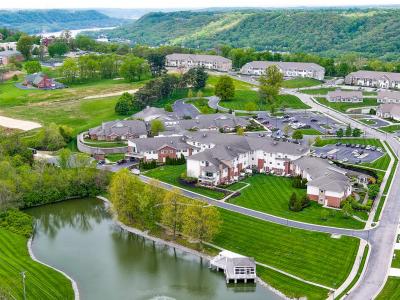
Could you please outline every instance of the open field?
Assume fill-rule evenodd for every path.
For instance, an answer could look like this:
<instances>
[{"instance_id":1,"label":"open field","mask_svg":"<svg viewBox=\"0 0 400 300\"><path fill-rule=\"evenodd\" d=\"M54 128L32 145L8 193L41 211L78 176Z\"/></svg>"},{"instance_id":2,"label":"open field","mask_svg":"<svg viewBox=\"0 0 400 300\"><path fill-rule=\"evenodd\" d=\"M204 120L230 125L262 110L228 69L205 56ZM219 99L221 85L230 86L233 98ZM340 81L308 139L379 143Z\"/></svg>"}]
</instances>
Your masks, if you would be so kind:
<instances>
[{"instance_id":1,"label":"open field","mask_svg":"<svg viewBox=\"0 0 400 300\"><path fill-rule=\"evenodd\" d=\"M292 79L286 80L283 82L282 87L287 88L296 88L311 87L321 85L322 83L321 81L311 78L294 78L296 79Z\"/></svg>"},{"instance_id":2,"label":"open field","mask_svg":"<svg viewBox=\"0 0 400 300\"><path fill-rule=\"evenodd\" d=\"M278 290L283 293L290 298L296 298L307 297L308 300L315 300L326 299L328 294L328 290L312 285L305 283L280 273L270 269L261 266L257 266L257 276L274 288Z\"/></svg>"},{"instance_id":3,"label":"open field","mask_svg":"<svg viewBox=\"0 0 400 300\"><path fill-rule=\"evenodd\" d=\"M400 125L396 124L387 126L383 127L380 127L379 129L385 132L392 133L396 133L394 132L400 131Z\"/></svg>"},{"instance_id":4,"label":"open field","mask_svg":"<svg viewBox=\"0 0 400 300\"><path fill-rule=\"evenodd\" d=\"M388 277L388 278L385 285L383 289L377 297L376 300L396 300L400 299L400 278L394 277Z\"/></svg>"},{"instance_id":5,"label":"open field","mask_svg":"<svg viewBox=\"0 0 400 300\"><path fill-rule=\"evenodd\" d=\"M325 99L327 98L316 97L315 99L320 103L338 111L346 113L348 109L355 108L360 108L372 106L378 106L377 99L371 98L364 98L363 102L358 103L330 102Z\"/></svg>"},{"instance_id":6,"label":"open field","mask_svg":"<svg viewBox=\"0 0 400 300\"><path fill-rule=\"evenodd\" d=\"M346 279L352 267L359 244L359 239L343 236L338 239L333 238L327 234L301 230L271 223L224 210L219 209L223 222L221 230L214 239L213 243L224 248L247 256L254 257L256 261L267 264L307 280L336 288Z\"/></svg>"},{"instance_id":7,"label":"open field","mask_svg":"<svg viewBox=\"0 0 400 300\"><path fill-rule=\"evenodd\" d=\"M186 172L186 164L182 165L171 165L159 167L155 169L150 170L144 173L144 175L176 186L210 197L216 199L221 199L224 197L224 193L203 187L199 187L191 186L183 184L179 181L179 178L182 173Z\"/></svg>"},{"instance_id":8,"label":"open field","mask_svg":"<svg viewBox=\"0 0 400 300\"><path fill-rule=\"evenodd\" d=\"M292 178L281 177L270 175L255 175L244 180L243 182L249 183L250 186L242 190L240 196L230 199L229 202L238 205L248 208L268 213L274 215L290 219L304 222L324 225L329 226L351 228L360 229L364 227L364 223L351 218L347 219L343 217L340 211L333 210L324 208L316 203L311 201L311 205L300 212L293 212L288 209L289 198L294 191L298 197L302 197L306 195L306 189L302 189L292 188ZM321 220L321 212L326 209L329 213L328 220Z\"/></svg>"},{"instance_id":9,"label":"open field","mask_svg":"<svg viewBox=\"0 0 400 300\"><path fill-rule=\"evenodd\" d=\"M6 293L10 293L14 299L23 299L23 289L20 271L26 271L26 289L27 299L74 299L74 295L71 283L68 279L61 274L30 259L27 248L27 239L21 235L15 234L0 228L0 286Z\"/></svg>"}]
</instances>

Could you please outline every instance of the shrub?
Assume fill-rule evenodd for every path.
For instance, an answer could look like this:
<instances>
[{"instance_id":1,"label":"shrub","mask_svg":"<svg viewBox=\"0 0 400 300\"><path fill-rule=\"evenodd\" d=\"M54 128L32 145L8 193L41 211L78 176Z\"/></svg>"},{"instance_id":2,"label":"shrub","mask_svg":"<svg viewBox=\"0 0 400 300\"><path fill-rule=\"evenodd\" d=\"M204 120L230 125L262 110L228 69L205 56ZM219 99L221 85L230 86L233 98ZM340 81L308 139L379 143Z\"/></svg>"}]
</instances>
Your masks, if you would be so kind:
<instances>
[{"instance_id":1,"label":"shrub","mask_svg":"<svg viewBox=\"0 0 400 300\"><path fill-rule=\"evenodd\" d=\"M152 160L147 162L145 161L141 161L139 164L139 169L142 170L148 170L153 169L157 167L157 162L154 160Z\"/></svg>"},{"instance_id":2,"label":"shrub","mask_svg":"<svg viewBox=\"0 0 400 300\"><path fill-rule=\"evenodd\" d=\"M33 228L32 224L33 220L31 216L20 211L16 209L10 209L0 213L0 227L10 231L17 234L24 236L28 238L32 235Z\"/></svg>"},{"instance_id":3,"label":"shrub","mask_svg":"<svg viewBox=\"0 0 400 300\"><path fill-rule=\"evenodd\" d=\"M320 219L324 221L328 220L329 215L330 215L328 210L324 209L325 210L322 210L320 215Z\"/></svg>"},{"instance_id":4,"label":"shrub","mask_svg":"<svg viewBox=\"0 0 400 300\"><path fill-rule=\"evenodd\" d=\"M369 198L374 199L376 198L379 192L380 188L378 184L371 184L370 186L369 184L368 190L368 194Z\"/></svg>"},{"instance_id":5,"label":"shrub","mask_svg":"<svg viewBox=\"0 0 400 300\"><path fill-rule=\"evenodd\" d=\"M192 185L196 184L198 182L197 178L192 177L188 177L186 173L187 172L183 172L182 174L181 172L180 179L179 177L181 183Z\"/></svg>"}]
</instances>

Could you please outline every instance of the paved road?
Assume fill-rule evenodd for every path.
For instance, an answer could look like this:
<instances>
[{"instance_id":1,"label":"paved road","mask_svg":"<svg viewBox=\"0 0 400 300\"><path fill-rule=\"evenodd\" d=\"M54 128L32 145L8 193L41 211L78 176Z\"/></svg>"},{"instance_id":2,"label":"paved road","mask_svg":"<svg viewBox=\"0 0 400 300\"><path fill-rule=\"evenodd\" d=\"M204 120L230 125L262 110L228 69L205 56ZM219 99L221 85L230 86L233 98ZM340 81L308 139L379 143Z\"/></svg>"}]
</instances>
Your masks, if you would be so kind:
<instances>
[{"instance_id":1,"label":"paved road","mask_svg":"<svg viewBox=\"0 0 400 300\"><path fill-rule=\"evenodd\" d=\"M184 103L185 99L184 99L176 101L173 105L173 110L176 115L180 118L181 118L189 116L192 118L193 118L197 117L200 113L196 107L194 105Z\"/></svg>"}]
</instances>

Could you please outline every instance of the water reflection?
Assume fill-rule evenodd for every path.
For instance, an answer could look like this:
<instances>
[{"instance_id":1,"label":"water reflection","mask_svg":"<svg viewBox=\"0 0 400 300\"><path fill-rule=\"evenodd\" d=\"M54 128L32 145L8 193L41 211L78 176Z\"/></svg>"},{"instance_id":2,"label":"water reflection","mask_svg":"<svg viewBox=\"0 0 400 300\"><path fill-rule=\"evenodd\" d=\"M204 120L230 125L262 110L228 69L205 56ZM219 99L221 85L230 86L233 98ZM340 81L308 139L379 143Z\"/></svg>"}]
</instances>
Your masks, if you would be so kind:
<instances>
[{"instance_id":1,"label":"water reflection","mask_svg":"<svg viewBox=\"0 0 400 300\"><path fill-rule=\"evenodd\" d=\"M166 246L157 244L151 241L125 231L116 225L107 209L99 199L80 199L31 209L26 211L35 217L37 221L36 231L33 246L33 251L39 259L65 271L77 281L82 299L137 299L141 300L156 299L167 299L159 297L169 297L173 299L191 299L198 300L220 299L279 300L279 297L261 287L248 285L244 286L233 285L227 286L222 274L213 272L208 269L208 262L197 257Z\"/></svg>"}]
</instances>

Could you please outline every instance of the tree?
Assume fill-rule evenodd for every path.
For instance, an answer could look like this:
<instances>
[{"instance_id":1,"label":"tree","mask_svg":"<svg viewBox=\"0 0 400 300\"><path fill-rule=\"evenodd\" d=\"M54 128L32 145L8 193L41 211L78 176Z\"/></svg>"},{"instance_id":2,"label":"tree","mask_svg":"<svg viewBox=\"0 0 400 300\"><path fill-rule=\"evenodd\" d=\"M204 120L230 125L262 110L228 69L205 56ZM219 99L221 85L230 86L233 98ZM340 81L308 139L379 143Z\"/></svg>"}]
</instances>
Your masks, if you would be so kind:
<instances>
[{"instance_id":1,"label":"tree","mask_svg":"<svg viewBox=\"0 0 400 300\"><path fill-rule=\"evenodd\" d=\"M150 73L150 69L149 65L145 59L137 57L132 55L128 55L124 60L121 65L120 70L120 75L128 81L132 82L135 81L139 81L144 77Z\"/></svg>"},{"instance_id":2,"label":"tree","mask_svg":"<svg viewBox=\"0 0 400 300\"><path fill-rule=\"evenodd\" d=\"M302 206L301 199L298 199L297 194L294 192L293 192L289 200L289 210L293 211L298 212L302 210Z\"/></svg>"},{"instance_id":3,"label":"tree","mask_svg":"<svg viewBox=\"0 0 400 300\"><path fill-rule=\"evenodd\" d=\"M132 95L130 93L126 92L119 97L119 98L115 106L115 111L117 114L124 115L128 115L132 113L135 107L134 106L134 99Z\"/></svg>"},{"instance_id":4,"label":"tree","mask_svg":"<svg viewBox=\"0 0 400 300\"><path fill-rule=\"evenodd\" d=\"M284 134L287 136L288 136L291 129L291 128L289 125L285 125L283 129Z\"/></svg>"},{"instance_id":5,"label":"tree","mask_svg":"<svg viewBox=\"0 0 400 300\"><path fill-rule=\"evenodd\" d=\"M349 201L345 201L345 204L343 205L342 212L343 217L347 219L348 218L350 218L353 214L353 209L351 203Z\"/></svg>"},{"instance_id":6,"label":"tree","mask_svg":"<svg viewBox=\"0 0 400 300\"><path fill-rule=\"evenodd\" d=\"M189 89L188 91L187 98L191 99L192 97L193 99L193 93L192 89Z\"/></svg>"},{"instance_id":7,"label":"tree","mask_svg":"<svg viewBox=\"0 0 400 300\"><path fill-rule=\"evenodd\" d=\"M233 98L235 94L235 88L233 80L231 77L224 75L219 78L217 83L215 87L215 95L219 97L222 101L226 101Z\"/></svg>"},{"instance_id":8,"label":"tree","mask_svg":"<svg viewBox=\"0 0 400 300\"><path fill-rule=\"evenodd\" d=\"M74 137L73 133L73 129L70 127L65 125L61 125L60 127L59 125L59 131L65 142L67 143L71 142Z\"/></svg>"},{"instance_id":9,"label":"tree","mask_svg":"<svg viewBox=\"0 0 400 300\"><path fill-rule=\"evenodd\" d=\"M199 90L196 95L197 98L202 98L203 96L203 95L202 91Z\"/></svg>"},{"instance_id":10,"label":"tree","mask_svg":"<svg viewBox=\"0 0 400 300\"><path fill-rule=\"evenodd\" d=\"M280 71L277 66L273 65L268 67L265 75L260 76L259 81L259 93L260 101L264 104L267 100L270 104L274 102L279 94L279 91L282 85L283 81L283 75Z\"/></svg>"},{"instance_id":11,"label":"tree","mask_svg":"<svg viewBox=\"0 0 400 300\"><path fill-rule=\"evenodd\" d=\"M236 131L237 135L242 136L243 136L245 131L244 130L242 127L238 127Z\"/></svg>"},{"instance_id":12,"label":"tree","mask_svg":"<svg viewBox=\"0 0 400 300\"><path fill-rule=\"evenodd\" d=\"M63 64L60 68L60 72L62 76L63 78L64 76L65 81L70 83L75 81L77 77L79 70L76 60L71 58L68 58L64 60Z\"/></svg>"},{"instance_id":13,"label":"tree","mask_svg":"<svg viewBox=\"0 0 400 300\"><path fill-rule=\"evenodd\" d=\"M324 221L328 220L329 214L328 210L324 209L323 209L320 214L320 219Z\"/></svg>"},{"instance_id":14,"label":"tree","mask_svg":"<svg viewBox=\"0 0 400 300\"><path fill-rule=\"evenodd\" d=\"M71 151L69 149L65 148L65 149L60 150L58 156L58 163L60 167L60 168L64 169L69 168L71 167L70 162L71 164L71 159L72 155Z\"/></svg>"},{"instance_id":15,"label":"tree","mask_svg":"<svg viewBox=\"0 0 400 300\"><path fill-rule=\"evenodd\" d=\"M176 233L182 229L184 208L182 205L183 200L182 199L183 197L180 190L174 189L167 192L164 197L163 202L161 216L161 223L166 226L172 229L173 233L173 238L176 239Z\"/></svg>"},{"instance_id":16,"label":"tree","mask_svg":"<svg viewBox=\"0 0 400 300\"><path fill-rule=\"evenodd\" d=\"M42 70L41 65L39 61L29 61L24 64L24 67L28 74L31 74L39 72Z\"/></svg>"},{"instance_id":17,"label":"tree","mask_svg":"<svg viewBox=\"0 0 400 300\"><path fill-rule=\"evenodd\" d=\"M27 35L24 35L20 37L17 43L17 50L23 55L26 60L30 59L31 55L31 52L33 44L33 38Z\"/></svg>"},{"instance_id":18,"label":"tree","mask_svg":"<svg viewBox=\"0 0 400 300\"><path fill-rule=\"evenodd\" d=\"M160 132L164 131L165 129L164 125L161 120L156 119L151 121L151 132L153 136L157 136Z\"/></svg>"},{"instance_id":19,"label":"tree","mask_svg":"<svg viewBox=\"0 0 400 300\"><path fill-rule=\"evenodd\" d=\"M245 106L245 110L248 111L255 111L257 110L257 106L255 102L248 102Z\"/></svg>"},{"instance_id":20,"label":"tree","mask_svg":"<svg viewBox=\"0 0 400 300\"><path fill-rule=\"evenodd\" d=\"M352 129L350 125L351 124L348 124L345 131L345 136L348 137L352 136Z\"/></svg>"},{"instance_id":21,"label":"tree","mask_svg":"<svg viewBox=\"0 0 400 300\"><path fill-rule=\"evenodd\" d=\"M183 224L182 228L184 235L188 236L200 242L200 247L202 247L202 243L212 241L213 237L219 232L221 224L222 224L218 210L213 206L205 206L193 204L194 205L188 205L185 210L183 216Z\"/></svg>"},{"instance_id":22,"label":"tree","mask_svg":"<svg viewBox=\"0 0 400 300\"><path fill-rule=\"evenodd\" d=\"M207 78L208 80L208 75L204 68L205 67L198 67L200 68L195 68L196 73L195 82L194 88L196 89L200 89L205 87L206 86Z\"/></svg>"},{"instance_id":23,"label":"tree","mask_svg":"<svg viewBox=\"0 0 400 300\"><path fill-rule=\"evenodd\" d=\"M301 131L299 130L295 130L292 135L292 138L296 140L299 140L303 139L303 135Z\"/></svg>"},{"instance_id":24,"label":"tree","mask_svg":"<svg viewBox=\"0 0 400 300\"><path fill-rule=\"evenodd\" d=\"M68 44L63 41L59 40L52 43L48 46L48 52L51 57L60 56L62 56L68 52L69 50Z\"/></svg>"},{"instance_id":25,"label":"tree","mask_svg":"<svg viewBox=\"0 0 400 300\"><path fill-rule=\"evenodd\" d=\"M362 133L362 132L359 128L355 128L352 133L352 136L355 137L360 137Z\"/></svg>"},{"instance_id":26,"label":"tree","mask_svg":"<svg viewBox=\"0 0 400 300\"><path fill-rule=\"evenodd\" d=\"M338 138L343 138L344 134L344 132L342 128L338 129L340 130L337 130L336 134Z\"/></svg>"},{"instance_id":27,"label":"tree","mask_svg":"<svg viewBox=\"0 0 400 300\"><path fill-rule=\"evenodd\" d=\"M160 52L156 49L150 53L147 57L147 59L150 65L151 71L154 76L160 76L165 73L165 54Z\"/></svg>"}]
</instances>

